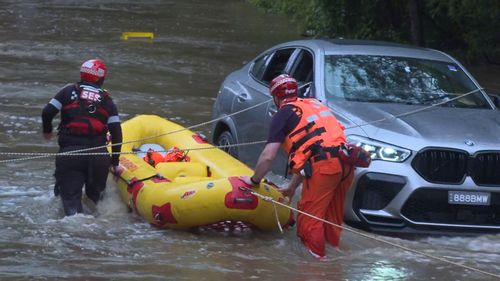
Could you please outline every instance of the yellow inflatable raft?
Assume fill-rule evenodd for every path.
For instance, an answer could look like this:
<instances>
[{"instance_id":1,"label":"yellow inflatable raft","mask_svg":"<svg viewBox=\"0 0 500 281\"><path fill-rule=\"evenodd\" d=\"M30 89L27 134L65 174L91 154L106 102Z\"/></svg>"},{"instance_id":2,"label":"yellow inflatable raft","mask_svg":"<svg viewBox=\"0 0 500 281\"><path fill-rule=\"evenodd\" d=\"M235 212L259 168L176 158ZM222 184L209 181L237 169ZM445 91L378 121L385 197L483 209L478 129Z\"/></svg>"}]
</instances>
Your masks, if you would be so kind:
<instances>
[{"instance_id":1,"label":"yellow inflatable raft","mask_svg":"<svg viewBox=\"0 0 500 281\"><path fill-rule=\"evenodd\" d=\"M292 217L291 211L280 206L273 206L273 203L262 199L245 188L238 176L253 174L251 169L222 150L214 147L199 135L175 123L155 115L141 115L123 123L123 143L120 164L123 170L118 177L114 176L123 201L149 222L159 227L179 229L204 228L227 229L228 225L237 229L250 227L265 231L278 230L278 220L281 226L289 225ZM173 147L178 147L187 155L179 162L160 162L153 167L154 163L149 164L143 158L151 147L158 152L158 147L164 148L163 154ZM272 183L261 183L259 187L255 187L251 190L280 202L288 202Z\"/></svg>"}]
</instances>

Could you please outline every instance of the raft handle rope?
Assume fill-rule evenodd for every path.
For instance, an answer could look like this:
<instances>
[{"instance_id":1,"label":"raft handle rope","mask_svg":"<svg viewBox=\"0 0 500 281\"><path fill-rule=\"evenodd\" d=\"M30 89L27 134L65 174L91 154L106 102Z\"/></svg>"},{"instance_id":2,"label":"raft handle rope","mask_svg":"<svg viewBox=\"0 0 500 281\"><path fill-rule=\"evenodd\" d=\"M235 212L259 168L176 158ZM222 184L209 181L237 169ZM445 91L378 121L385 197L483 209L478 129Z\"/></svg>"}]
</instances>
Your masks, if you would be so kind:
<instances>
[{"instance_id":1,"label":"raft handle rope","mask_svg":"<svg viewBox=\"0 0 500 281\"><path fill-rule=\"evenodd\" d=\"M140 179L134 179L134 178L130 180L126 180L126 179L120 176L118 177L120 178L126 182L128 187L129 187L136 184L136 183L141 182L155 178L161 179L165 179L165 177L158 173L151 176Z\"/></svg>"},{"instance_id":2,"label":"raft handle rope","mask_svg":"<svg viewBox=\"0 0 500 281\"><path fill-rule=\"evenodd\" d=\"M263 200L268 201L270 200L272 202L275 216L277 223L279 229L282 234L284 233L283 229L280 222L279 223L279 218L276 204L274 203L275 199L274 201L271 197L269 197L265 199L263 197Z\"/></svg>"},{"instance_id":3,"label":"raft handle rope","mask_svg":"<svg viewBox=\"0 0 500 281\"><path fill-rule=\"evenodd\" d=\"M250 193L251 194L256 195L265 201L271 202L273 205L274 212L277 224L279 229L282 234L284 233L283 228L279 220L279 217L277 209L276 204L274 204L274 199L273 201L272 197L266 196L253 192L252 189L244 186L240 186L239 188L241 191L245 191Z\"/></svg>"},{"instance_id":4,"label":"raft handle rope","mask_svg":"<svg viewBox=\"0 0 500 281\"><path fill-rule=\"evenodd\" d=\"M446 263L469 270L487 275L498 278L500 278L500 275L492 273L476 268L458 263L447 259L426 253L392 242L386 240L369 234L363 233L352 228L351 227L339 225L295 208L280 202L279 202L268 196L265 196L254 191L250 188L246 187L241 187L248 190L252 194L260 198L265 201L271 202L274 206L279 205L289 209L325 223L342 229L364 237L370 239L396 247L406 251L410 252ZM281 231L283 232L280 224L278 220L278 225Z\"/></svg>"}]
</instances>

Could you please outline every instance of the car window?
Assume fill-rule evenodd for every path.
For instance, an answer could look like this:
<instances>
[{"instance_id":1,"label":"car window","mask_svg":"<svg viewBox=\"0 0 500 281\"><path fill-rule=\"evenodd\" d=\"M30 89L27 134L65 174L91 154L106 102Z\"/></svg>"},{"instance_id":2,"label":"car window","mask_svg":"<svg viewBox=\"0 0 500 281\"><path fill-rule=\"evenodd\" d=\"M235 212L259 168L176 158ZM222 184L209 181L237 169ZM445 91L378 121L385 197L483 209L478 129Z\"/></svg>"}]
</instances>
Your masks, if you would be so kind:
<instances>
[{"instance_id":1,"label":"car window","mask_svg":"<svg viewBox=\"0 0 500 281\"><path fill-rule=\"evenodd\" d=\"M328 99L343 99L352 101L371 102L383 102L428 105L449 101L442 106L448 106L474 108L491 108L485 98L480 91L474 93L458 99L452 100L454 98L477 89L473 82L458 65L453 63L413 58L363 55L350 55L338 56L330 55L325 57L325 94Z\"/></svg>"},{"instance_id":2,"label":"car window","mask_svg":"<svg viewBox=\"0 0 500 281\"><path fill-rule=\"evenodd\" d=\"M313 58L311 53L305 50L302 50L292 70L291 75L296 79L300 86L301 85L302 85L312 81L313 65Z\"/></svg>"},{"instance_id":3,"label":"car window","mask_svg":"<svg viewBox=\"0 0 500 281\"><path fill-rule=\"evenodd\" d=\"M261 80L263 74L266 68L265 69L266 64L265 63L269 57L270 55L269 53L260 57L255 60L250 71L250 73L255 79L260 80Z\"/></svg>"},{"instance_id":4,"label":"car window","mask_svg":"<svg viewBox=\"0 0 500 281\"><path fill-rule=\"evenodd\" d=\"M311 96L312 92L311 89L312 85L311 83L313 79L313 57L311 53L306 50L301 50L291 70L291 76L295 78L299 85L299 96L304 97Z\"/></svg>"},{"instance_id":5,"label":"car window","mask_svg":"<svg viewBox=\"0 0 500 281\"><path fill-rule=\"evenodd\" d=\"M295 49L293 47L288 49L284 49L276 51L272 56L268 64L265 72L261 80L267 84L278 75L283 74L285 69L292 54Z\"/></svg>"}]
</instances>

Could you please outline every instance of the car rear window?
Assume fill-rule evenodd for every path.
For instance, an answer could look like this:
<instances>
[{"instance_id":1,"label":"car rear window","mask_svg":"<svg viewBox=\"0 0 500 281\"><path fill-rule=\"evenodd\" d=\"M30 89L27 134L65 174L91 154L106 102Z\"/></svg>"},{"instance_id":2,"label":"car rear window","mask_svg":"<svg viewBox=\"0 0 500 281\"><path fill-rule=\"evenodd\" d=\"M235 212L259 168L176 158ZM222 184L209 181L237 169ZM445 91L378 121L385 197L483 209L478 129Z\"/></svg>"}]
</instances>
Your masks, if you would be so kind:
<instances>
[{"instance_id":1,"label":"car rear window","mask_svg":"<svg viewBox=\"0 0 500 281\"><path fill-rule=\"evenodd\" d=\"M255 60L249 73L257 79L260 80L265 70L265 63L268 58L270 54L267 54L260 57Z\"/></svg>"},{"instance_id":2,"label":"car rear window","mask_svg":"<svg viewBox=\"0 0 500 281\"><path fill-rule=\"evenodd\" d=\"M266 83L268 83L277 76L284 73L285 69L292 54L295 49L291 48L282 49L275 52L271 58L270 62L268 64L262 79Z\"/></svg>"},{"instance_id":3,"label":"car rear window","mask_svg":"<svg viewBox=\"0 0 500 281\"><path fill-rule=\"evenodd\" d=\"M477 89L474 83L457 64L446 62L412 58L368 55L330 55L325 57L325 94L327 99L343 99L351 101L370 102L383 102L428 105L442 102L444 106L475 108L491 108L481 92L477 91L464 97L454 100L454 98Z\"/></svg>"}]
</instances>

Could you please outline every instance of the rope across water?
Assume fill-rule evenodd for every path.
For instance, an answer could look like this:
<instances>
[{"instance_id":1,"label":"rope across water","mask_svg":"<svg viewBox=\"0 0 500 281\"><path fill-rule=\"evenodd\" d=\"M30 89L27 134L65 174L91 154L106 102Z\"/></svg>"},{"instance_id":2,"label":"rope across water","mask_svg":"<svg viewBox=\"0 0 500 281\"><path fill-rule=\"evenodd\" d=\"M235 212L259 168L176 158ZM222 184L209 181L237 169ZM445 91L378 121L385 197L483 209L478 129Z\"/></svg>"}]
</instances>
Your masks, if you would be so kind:
<instances>
[{"instance_id":1,"label":"rope across water","mask_svg":"<svg viewBox=\"0 0 500 281\"><path fill-rule=\"evenodd\" d=\"M234 113L205 122L174 131L167 132L157 135L115 144L72 151L60 153L46 153L12 152L0 152L0 156L30 156L14 159L0 160L0 163L4 163L37 159L54 156L77 155L93 155L112 154L110 153L85 153L83 152L99 148L110 147L116 145L139 142L192 129L202 126L207 125L268 103L273 100L270 99ZM272 203L276 217L277 213L276 205L281 206L331 225L359 235L363 237L384 243L401 249L437 260L465 269L484 274L493 277L500 278L500 275L488 272L465 265L454 262L447 259L429 254L401 245L382 239L373 235L366 234L346 226L342 226L312 215L282 203L274 200L270 197L264 196L248 189L252 194L264 200ZM391 117L392 118L384 118L346 128L347 129L364 126L388 120L392 120L420 112L439 106L475 93L483 89L481 87L474 90L451 99L425 107ZM180 150L191 150L214 149L218 148L222 149L227 148L248 145L252 145L265 143L265 140L231 145L218 146L214 146L203 148L185 148ZM122 152L119 154L136 154L136 152ZM278 226L281 232L283 231L281 226L278 220Z\"/></svg>"},{"instance_id":2,"label":"rope across water","mask_svg":"<svg viewBox=\"0 0 500 281\"><path fill-rule=\"evenodd\" d=\"M0 152L0 156L4 155L11 156L31 156L29 157L16 158L14 159L0 160L0 163L7 163L11 162L32 160L36 159L47 158L53 156L61 156L78 155L82 156L89 155L97 155L108 154L106 153L81 153L84 152L101 148L104 148L131 143L141 142L147 140L152 139L163 136L177 133L192 129L213 123L218 121L246 111L250 110L268 103L273 100L267 100L262 102L241 110L212 120L187 127L177 130L167 132L160 134L137 139L119 143L94 147L60 153L28 153ZM216 147L200 148L201 149L212 149L219 148L232 147L246 145L251 145L259 143L263 143L266 141L258 141L256 142L252 142L248 144L239 144ZM193 150L195 149L185 148L181 150ZM118 154L127 154L127 152L121 152Z\"/></svg>"},{"instance_id":3,"label":"rope across water","mask_svg":"<svg viewBox=\"0 0 500 281\"><path fill-rule=\"evenodd\" d=\"M156 135L114 144L95 147L60 153L26 153L4 152L0 152L0 156L31 156L29 157L16 158L14 159L0 160L0 163L6 163L10 162L31 160L51 157L52 156L77 155L101 155L107 153L82 153L82 152L124 144L140 142L147 140L188 130L207 125L230 117L255 108L266 104L272 101L272 99L267 100L236 112L227 115L194 125L177 130ZM394 116L390 118L384 118L344 128L348 129L365 126L376 123L395 119L413 114L427 110L450 102L467 96L476 93L484 88L478 88L463 94L459 94L455 97L438 103ZM258 141L229 145L208 147L198 149L214 149L218 148L222 149L226 148L250 145L261 144L265 143L267 141L264 140ZM183 148L180 150L196 150L191 148ZM119 154L129 154L132 152L122 152Z\"/></svg>"}]
</instances>

